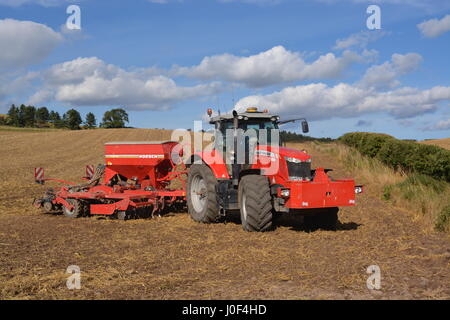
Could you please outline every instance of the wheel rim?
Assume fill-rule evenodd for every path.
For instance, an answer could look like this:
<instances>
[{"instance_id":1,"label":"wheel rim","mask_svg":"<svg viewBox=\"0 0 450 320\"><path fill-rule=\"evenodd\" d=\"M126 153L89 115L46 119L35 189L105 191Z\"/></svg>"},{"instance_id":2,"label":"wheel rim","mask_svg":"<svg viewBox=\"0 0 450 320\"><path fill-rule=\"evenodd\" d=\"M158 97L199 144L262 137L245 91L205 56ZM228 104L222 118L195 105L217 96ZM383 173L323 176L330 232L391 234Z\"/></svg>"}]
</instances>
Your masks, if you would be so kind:
<instances>
[{"instance_id":1,"label":"wheel rim","mask_svg":"<svg viewBox=\"0 0 450 320\"><path fill-rule=\"evenodd\" d=\"M75 207L71 210L70 210L64 206L63 208L66 214L66 215L71 216L73 215L75 211ZM72 205L75 206L74 200L73 202L71 199L68 199L67 202Z\"/></svg>"},{"instance_id":2,"label":"wheel rim","mask_svg":"<svg viewBox=\"0 0 450 320\"><path fill-rule=\"evenodd\" d=\"M206 185L205 181L201 175L196 175L192 180L191 185L191 189L190 193L191 197L191 201L195 211L198 212L204 211L203 210L206 204L207 196L207 192Z\"/></svg>"},{"instance_id":3,"label":"wheel rim","mask_svg":"<svg viewBox=\"0 0 450 320\"><path fill-rule=\"evenodd\" d=\"M247 219L247 215L246 202L246 194L247 193L243 192L242 197L242 212L244 221L248 220Z\"/></svg>"}]
</instances>

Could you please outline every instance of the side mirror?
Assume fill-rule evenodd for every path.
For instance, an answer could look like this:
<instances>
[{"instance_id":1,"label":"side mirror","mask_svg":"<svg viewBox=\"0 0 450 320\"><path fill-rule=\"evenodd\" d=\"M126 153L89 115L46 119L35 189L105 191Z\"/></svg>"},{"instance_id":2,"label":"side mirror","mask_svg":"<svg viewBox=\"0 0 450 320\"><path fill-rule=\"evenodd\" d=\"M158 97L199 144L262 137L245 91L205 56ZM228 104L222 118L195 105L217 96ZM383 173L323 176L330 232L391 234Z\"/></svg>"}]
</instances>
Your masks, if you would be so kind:
<instances>
[{"instance_id":1,"label":"side mirror","mask_svg":"<svg viewBox=\"0 0 450 320\"><path fill-rule=\"evenodd\" d=\"M305 120L304 119L301 123L302 131L304 133L308 133L309 131L309 126L307 121Z\"/></svg>"}]
</instances>

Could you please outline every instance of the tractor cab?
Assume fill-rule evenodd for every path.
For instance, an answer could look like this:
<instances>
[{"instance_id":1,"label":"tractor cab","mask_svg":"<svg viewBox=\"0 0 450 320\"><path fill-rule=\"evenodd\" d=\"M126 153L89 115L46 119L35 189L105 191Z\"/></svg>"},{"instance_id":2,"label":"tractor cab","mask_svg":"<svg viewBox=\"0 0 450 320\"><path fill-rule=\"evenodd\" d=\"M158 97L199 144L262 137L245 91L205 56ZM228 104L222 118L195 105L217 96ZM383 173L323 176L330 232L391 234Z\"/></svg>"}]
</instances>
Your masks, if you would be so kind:
<instances>
[{"instance_id":1,"label":"tractor cab","mask_svg":"<svg viewBox=\"0 0 450 320\"><path fill-rule=\"evenodd\" d=\"M255 107L249 107L242 113L238 113L235 111L231 114L220 115L212 117L212 109L208 109L208 115L211 117L209 123L215 125L215 134L217 146L226 145L226 139L228 134L236 129L244 136L249 137L256 138L256 143L261 145L268 144L275 142L281 145L281 142L279 138L279 126L293 121L302 120L301 127L303 133L309 133L309 127L307 121L303 118L280 121L280 116L269 114L267 109L260 111Z\"/></svg>"},{"instance_id":2,"label":"tractor cab","mask_svg":"<svg viewBox=\"0 0 450 320\"><path fill-rule=\"evenodd\" d=\"M239 135L244 137L256 139L256 144L270 144L273 140L278 139L279 135L279 129L278 124L279 116L271 115L266 110L262 112L258 111L257 108L249 108L243 113L226 114L210 118L210 124L214 124L215 126L216 149L219 149L227 144L227 135L229 142L233 142L230 136L233 137L235 128L239 130Z\"/></svg>"},{"instance_id":3,"label":"tractor cab","mask_svg":"<svg viewBox=\"0 0 450 320\"><path fill-rule=\"evenodd\" d=\"M261 111L254 107L247 108L245 112L241 113L234 111L230 114L218 115L211 118L212 110L208 108L208 114L210 117L210 124L215 125L215 143L214 148L222 153L224 159L227 164L229 174L232 175L231 164L236 163L244 166L239 169L244 169L250 165L254 158L254 152L258 146L269 146L278 147L283 145L280 136L279 125L298 120L302 120L302 132L306 134L309 130L307 121L304 118L285 121L280 121L280 116L269 114L267 110Z\"/></svg>"}]
</instances>

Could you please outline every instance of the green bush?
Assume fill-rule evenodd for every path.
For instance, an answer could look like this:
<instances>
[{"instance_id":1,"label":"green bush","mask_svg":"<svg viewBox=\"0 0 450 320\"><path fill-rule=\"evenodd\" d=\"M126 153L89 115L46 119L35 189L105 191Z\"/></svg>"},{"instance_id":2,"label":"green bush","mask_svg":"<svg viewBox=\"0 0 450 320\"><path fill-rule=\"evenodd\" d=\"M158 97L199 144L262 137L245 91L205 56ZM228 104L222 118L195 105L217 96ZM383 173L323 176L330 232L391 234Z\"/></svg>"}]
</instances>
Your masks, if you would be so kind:
<instances>
[{"instance_id":1,"label":"green bush","mask_svg":"<svg viewBox=\"0 0 450 320\"><path fill-rule=\"evenodd\" d=\"M402 170L406 172L414 172L450 182L450 151L444 149L436 146L419 144L411 141L398 140L391 136L383 134L367 133L361 133L348 133L340 137L338 141L351 147L355 148L364 155L378 159L387 165L397 170Z\"/></svg>"}]
</instances>

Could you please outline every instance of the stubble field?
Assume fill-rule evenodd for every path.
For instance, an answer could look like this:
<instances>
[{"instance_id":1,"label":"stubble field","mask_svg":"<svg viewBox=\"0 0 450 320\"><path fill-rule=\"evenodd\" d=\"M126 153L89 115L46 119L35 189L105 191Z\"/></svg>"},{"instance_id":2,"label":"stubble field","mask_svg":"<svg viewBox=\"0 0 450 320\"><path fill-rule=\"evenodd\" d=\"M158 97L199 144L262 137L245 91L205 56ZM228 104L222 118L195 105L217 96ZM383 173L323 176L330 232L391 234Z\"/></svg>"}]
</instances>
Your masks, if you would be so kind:
<instances>
[{"instance_id":1,"label":"stubble field","mask_svg":"<svg viewBox=\"0 0 450 320\"><path fill-rule=\"evenodd\" d=\"M31 206L34 197L40 196L51 184L40 186L33 183L33 167L45 167L47 176L76 181L84 172L84 165L102 163L103 143L110 141L131 140L164 140L170 137L170 132L160 130L123 129L111 130L36 132L0 131L0 299L334 299L450 299L450 240L448 234L436 233L426 228L407 211L393 207L380 199L371 189L370 181L366 186L367 192L359 197L357 207L341 209L339 230L306 232L300 218L293 216L284 216L278 219L276 231L260 234L243 232L238 217L230 217L227 222L213 225L197 224L185 213L170 214L159 218L145 220L121 221L96 218L69 219L59 215L45 215ZM313 165L336 169L332 176L344 177L349 174L330 155L316 151L305 144L294 146L309 149L314 157ZM381 268L381 290L367 290L367 267L376 264ZM81 268L81 290L68 290L66 269L71 264Z\"/></svg>"}]
</instances>

